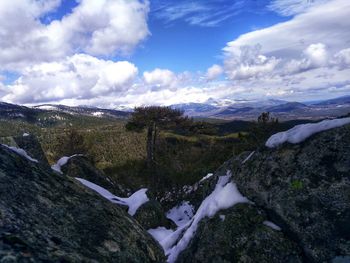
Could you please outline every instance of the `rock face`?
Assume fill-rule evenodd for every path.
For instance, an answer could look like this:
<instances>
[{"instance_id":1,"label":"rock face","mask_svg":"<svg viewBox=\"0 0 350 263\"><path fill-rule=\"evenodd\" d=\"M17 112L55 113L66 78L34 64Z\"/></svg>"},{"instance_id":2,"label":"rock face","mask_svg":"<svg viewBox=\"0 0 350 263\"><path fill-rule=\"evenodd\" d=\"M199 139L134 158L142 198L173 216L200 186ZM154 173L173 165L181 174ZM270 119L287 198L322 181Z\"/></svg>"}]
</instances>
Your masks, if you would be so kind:
<instances>
[{"instance_id":1,"label":"rock face","mask_svg":"<svg viewBox=\"0 0 350 263\"><path fill-rule=\"evenodd\" d=\"M165 212L159 202L155 200L150 200L139 208L134 216L135 220L137 220L144 228L145 229L149 229L156 228L160 226L162 226L168 228L175 228L176 226L174 223L165 216Z\"/></svg>"},{"instance_id":2,"label":"rock face","mask_svg":"<svg viewBox=\"0 0 350 263\"><path fill-rule=\"evenodd\" d=\"M0 146L0 262L164 262L165 260L162 250L156 242L123 210L104 199L94 192L84 187L75 179L53 173L44 169L40 165L29 161L4 147Z\"/></svg>"},{"instance_id":3,"label":"rock face","mask_svg":"<svg viewBox=\"0 0 350 263\"><path fill-rule=\"evenodd\" d=\"M339 256L350 256L350 125L318 134L300 144L293 145L287 144L278 149L259 151L244 165L231 167L235 174L234 178L242 193L252 200L256 205L265 209L272 220L282 227L284 231L302 247L309 262L319 262L328 261Z\"/></svg>"},{"instance_id":4,"label":"rock face","mask_svg":"<svg viewBox=\"0 0 350 263\"><path fill-rule=\"evenodd\" d=\"M86 157L77 155L78 156L71 157L66 164L62 168L62 172L66 175L74 178L76 177L84 179L94 183L108 190L117 195L121 196L125 195L125 191L117 184L113 180L107 176L100 170L93 166L89 160Z\"/></svg>"},{"instance_id":5,"label":"rock face","mask_svg":"<svg viewBox=\"0 0 350 263\"><path fill-rule=\"evenodd\" d=\"M190 247L182 253L176 262L196 262L200 263L229 262L259 262L274 263L285 262L287 263L302 262L301 251L295 243L291 241L281 232L273 229L263 224L267 217L250 204L238 204L232 208L223 211L212 218L204 220L200 225L194 238L191 242Z\"/></svg>"},{"instance_id":6,"label":"rock face","mask_svg":"<svg viewBox=\"0 0 350 263\"><path fill-rule=\"evenodd\" d=\"M218 215L213 218L202 222L189 246L179 257L179 262L189 262L189 258L194 258L194 262L344 262L350 262L350 125L317 134L299 144L285 144L276 149L262 149L255 152L247 162L242 163L249 153L245 153L225 163L211 180L211 182L228 170L232 171L233 179L241 193L255 204L250 206L238 205L222 213L226 215L224 221L220 221ZM282 228L280 233L262 226L261 221L266 219L273 222Z\"/></svg>"}]
</instances>

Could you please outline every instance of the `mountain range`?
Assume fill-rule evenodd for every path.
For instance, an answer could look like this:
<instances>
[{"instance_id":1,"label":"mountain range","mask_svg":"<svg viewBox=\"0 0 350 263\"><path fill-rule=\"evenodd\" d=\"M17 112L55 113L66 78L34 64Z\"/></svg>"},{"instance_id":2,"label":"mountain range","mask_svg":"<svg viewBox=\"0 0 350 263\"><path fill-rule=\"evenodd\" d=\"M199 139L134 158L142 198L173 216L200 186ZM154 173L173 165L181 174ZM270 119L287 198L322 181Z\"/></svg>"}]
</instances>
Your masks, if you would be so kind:
<instances>
[{"instance_id":1,"label":"mountain range","mask_svg":"<svg viewBox=\"0 0 350 263\"><path fill-rule=\"evenodd\" d=\"M283 120L298 119L316 119L321 118L334 117L346 114L350 112L350 96L344 96L338 98L310 103L294 102L279 100L270 100L246 102L241 102L223 106L214 101L211 101L207 103L189 103L172 105L171 107L182 110L189 116L194 117L213 118L233 120L235 119L240 120L248 120L255 119L263 112L269 112L273 115Z\"/></svg>"},{"instance_id":2,"label":"mountain range","mask_svg":"<svg viewBox=\"0 0 350 263\"><path fill-rule=\"evenodd\" d=\"M188 103L171 105L170 107L178 109L183 111L185 115L196 118L208 118L230 120L254 120L263 112L270 112L273 116L283 120L308 119L316 119L340 116L350 113L350 96L344 96L338 98L314 102L293 102L281 100L245 101L230 104L226 101L221 103L212 99L204 103ZM63 105L45 104L29 107L19 105L0 102L0 118L5 119L21 119L32 122L40 121L44 120L49 121L68 118L73 115L103 118L111 118L124 119L128 117L132 110L127 108L123 110L117 109L105 109L88 106L77 106L73 107Z\"/></svg>"}]
</instances>

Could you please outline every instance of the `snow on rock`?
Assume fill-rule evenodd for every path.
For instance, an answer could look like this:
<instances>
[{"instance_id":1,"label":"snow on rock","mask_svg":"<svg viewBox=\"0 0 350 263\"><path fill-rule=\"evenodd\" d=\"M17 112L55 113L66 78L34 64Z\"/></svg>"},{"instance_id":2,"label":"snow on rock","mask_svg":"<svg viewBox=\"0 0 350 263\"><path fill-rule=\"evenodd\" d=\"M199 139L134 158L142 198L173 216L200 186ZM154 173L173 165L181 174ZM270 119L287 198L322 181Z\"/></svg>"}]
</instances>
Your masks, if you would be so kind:
<instances>
[{"instance_id":1,"label":"snow on rock","mask_svg":"<svg viewBox=\"0 0 350 263\"><path fill-rule=\"evenodd\" d=\"M342 126L350 123L350 116L349 118L345 118L329 120L325 120L318 123L311 123L298 125L289 130L282 132L277 133L271 136L267 141L265 145L270 148L276 147L286 142L295 144L299 143L303 141L314 134L327 130Z\"/></svg>"},{"instance_id":2,"label":"snow on rock","mask_svg":"<svg viewBox=\"0 0 350 263\"><path fill-rule=\"evenodd\" d=\"M277 225L274 223L270 221L264 221L263 224L277 231L281 231L281 228Z\"/></svg>"},{"instance_id":3,"label":"snow on rock","mask_svg":"<svg viewBox=\"0 0 350 263\"><path fill-rule=\"evenodd\" d=\"M249 200L240 194L235 184L230 180L231 176L231 172L227 172L227 175L219 177L218 181L214 190L210 195L205 198L191 220L185 223L180 223L175 231L164 229L149 230L158 241L163 248L168 259L169 263L175 262L178 256L188 245L195 233L201 220L206 217L212 217L220 210L229 208L238 203L250 202ZM169 214L175 215L180 214L179 210L174 210L170 213L170 209ZM183 202L182 207L186 207Z\"/></svg>"},{"instance_id":4,"label":"snow on rock","mask_svg":"<svg viewBox=\"0 0 350 263\"><path fill-rule=\"evenodd\" d=\"M28 133L23 133L23 137L27 137L31 134Z\"/></svg>"},{"instance_id":5,"label":"snow on rock","mask_svg":"<svg viewBox=\"0 0 350 263\"><path fill-rule=\"evenodd\" d=\"M24 157L30 161L33 162L38 163L38 160L35 159L29 156L26 151L20 148L15 147L6 145L4 144L0 144L3 146L18 154L23 157Z\"/></svg>"},{"instance_id":6,"label":"snow on rock","mask_svg":"<svg viewBox=\"0 0 350 263\"><path fill-rule=\"evenodd\" d=\"M129 207L128 212L132 217L136 212L139 207L145 203L149 201L149 200L146 193L148 189L144 188L141 189L136 192L129 197L128 198L124 198L113 195L112 193L100 186L81 178L74 178L77 180L87 187L93 190L99 194L113 203L124 205Z\"/></svg>"},{"instance_id":7,"label":"snow on rock","mask_svg":"<svg viewBox=\"0 0 350 263\"><path fill-rule=\"evenodd\" d=\"M152 235L154 239L155 239L160 243L170 235L173 234L174 231L170 229L168 229L164 227L159 227L154 229L150 229L149 228L148 233Z\"/></svg>"},{"instance_id":8,"label":"snow on rock","mask_svg":"<svg viewBox=\"0 0 350 263\"><path fill-rule=\"evenodd\" d=\"M65 156L59 159L56 164L52 165L51 168L55 171L62 174L61 167L62 169L62 166L66 165L69 160L70 159L76 156L84 156L81 154L74 154L76 155L68 156L70 157Z\"/></svg>"},{"instance_id":9,"label":"snow on rock","mask_svg":"<svg viewBox=\"0 0 350 263\"><path fill-rule=\"evenodd\" d=\"M105 114L102 112L93 112L92 115L96 117L101 117Z\"/></svg>"},{"instance_id":10,"label":"snow on rock","mask_svg":"<svg viewBox=\"0 0 350 263\"><path fill-rule=\"evenodd\" d=\"M245 164L249 159L250 161L250 158L254 155L255 151L251 152L242 162L242 164Z\"/></svg>"},{"instance_id":11,"label":"snow on rock","mask_svg":"<svg viewBox=\"0 0 350 263\"><path fill-rule=\"evenodd\" d=\"M180 205L174 207L167 212L166 216L167 218L172 220L177 226L181 226L189 222L192 218L194 214L193 213L193 207L190 203L186 201L187 202L183 201Z\"/></svg>"},{"instance_id":12,"label":"snow on rock","mask_svg":"<svg viewBox=\"0 0 350 263\"><path fill-rule=\"evenodd\" d=\"M202 178L199 182L200 183L210 178L215 174L211 173L208 173L207 175Z\"/></svg>"}]
</instances>

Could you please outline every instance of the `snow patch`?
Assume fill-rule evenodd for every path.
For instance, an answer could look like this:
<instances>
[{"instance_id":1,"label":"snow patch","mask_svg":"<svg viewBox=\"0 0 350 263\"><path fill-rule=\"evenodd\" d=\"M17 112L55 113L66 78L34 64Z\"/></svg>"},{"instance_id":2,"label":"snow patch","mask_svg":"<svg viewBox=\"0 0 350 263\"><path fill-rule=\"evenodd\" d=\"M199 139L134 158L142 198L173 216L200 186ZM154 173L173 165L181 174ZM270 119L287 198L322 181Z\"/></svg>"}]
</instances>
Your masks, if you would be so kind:
<instances>
[{"instance_id":1,"label":"snow patch","mask_svg":"<svg viewBox=\"0 0 350 263\"><path fill-rule=\"evenodd\" d=\"M222 222L223 221L224 221L226 217L225 215L219 215L219 216Z\"/></svg>"},{"instance_id":2,"label":"snow patch","mask_svg":"<svg viewBox=\"0 0 350 263\"><path fill-rule=\"evenodd\" d=\"M26 151L20 148L15 147L6 145L4 144L0 144L3 146L7 148L21 156L26 158L28 160L32 162L38 163L38 160L35 159L29 156Z\"/></svg>"},{"instance_id":3,"label":"snow patch","mask_svg":"<svg viewBox=\"0 0 350 263\"><path fill-rule=\"evenodd\" d=\"M164 240L170 235L173 234L174 231L170 229L168 229L164 227L157 227L159 228L151 229L147 230L149 234L151 234L153 238L157 240L160 243Z\"/></svg>"},{"instance_id":4,"label":"snow patch","mask_svg":"<svg viewBox=\"0 0 350 263\"><path fill-rule=\"evenodd\" d=\"M150 230L163 248L167 257L169 263L175 262L179 254L186 248L193 237L198 227L199 222L206 217L212 217L220 210L229 208L238 203L242 203L249 202L249 200L240 194L235 184L230 180L231 176L231 172L228 171L226 176L220 176L214 190L211 194L204 199L194 216L187 223L181 224L178 227L175 231L165 231L165 229ZM178 214L173 211L173 214Z\"/></svg>"},{"instance_id":5,"label":"snow patch","mask_svg":"<svg viewBox=\"0 0 350 263\"><path fill-rule=\"evenodd\" d=\"M93 112L92 115L96 117L101 117L105 114L102 112Z\"/></svg>"},{"instance_id":6,"label":"snow patch","mask_svg":"<svg viewBox=\"0 0 350 263\"><path fill-rule=\"evenodd\" d=\"M181 226L187 223L192 219L194 210L193 206L188 202L186 201L187 202L183 202L179 205L174 207L167 212L166 216L167 218L172 220L177 226Z\"/></svg>"},{"instance_id":7,"label":"snow patch","mask_svg":"<svg viewBox=\"0 0 350 263\"><path fill-rule=\"evenodd\" d=\"M280 132L273 135L268 139L265 145L270 148L276 147L286 142L290 143L295 144L299 143L303 141L314 134L327 130L342 126L350 123L350 117L348 118L337 119L329 120L325 120L318 123L312 123L297 125L291 129L284 132Z\"/></svg>"},{"instance_id":8,"label":"snow patch","mask_svg":"<svg viewBox=\"0 0 350 263\"><path fill-rule=\"evenodd\" d=\"M199 182L200 183L210 178L215 174L211 173L208 173L207 175L202 178Z\"/></svg>"},{"instance_id":9,"label":"snow patch","mask_svg":"<svg viewBox=\"0 0 350 263\"><path fill-rule=\"evenodd\" d=\"M144 188L141 189L136 192L129 197L128 198L124 198L113 195L113 194L104 188L86 180L81 178L74 178L83 184L85 186L93 190L99 194L113 203L128 206L128 213L132 216L134 215L139 207L145 203L149 201L149 200L146 193L148 189Z\"/></svg>"},{"instance_id":10,"label":"snow patch","mask_svg":"<svg viewBox=\"0 0 350 263\"><path fill-rule=\"evenodd\" d=\"M277 231L281 231L281 227L280 227L274 223L270 221L264 221L263 224Z\"/></svg>"},{"instance_id":11,"label":"snow patch","mask_svg":"<svg viewBox=\"0 0 350 263\"><path fill-rule=\"evenodd\" d=\"M242 162L242 164L245 164L249 159L250 161L250 158L254 155L255 151L251 152Z\"/></svg>"},{"instance_id":12,"label":"snow patch","mask_svg":"<svg viewBox=\"0 0 350 263\"><path fill-rule=\"evenodd\" d=\"M70 157L65 156L59 159L56 164L53 165L52 164L51 169L61 174L63 174L63 172L61 170L62 166L66 165L69 160L70 159L77 156L84 156L81 154L74 154L76 155L68 156Z\"/></svg>"},{"instance_id":13,"label":"snow patch","mask_svg":"<svg viewBox=\"0 0 350 263\"><path fill-rule=\"evenodd\" d=\"M23 133L23 137L27 137L31 134L28 133Z\"/></svg>"}]
</instances>

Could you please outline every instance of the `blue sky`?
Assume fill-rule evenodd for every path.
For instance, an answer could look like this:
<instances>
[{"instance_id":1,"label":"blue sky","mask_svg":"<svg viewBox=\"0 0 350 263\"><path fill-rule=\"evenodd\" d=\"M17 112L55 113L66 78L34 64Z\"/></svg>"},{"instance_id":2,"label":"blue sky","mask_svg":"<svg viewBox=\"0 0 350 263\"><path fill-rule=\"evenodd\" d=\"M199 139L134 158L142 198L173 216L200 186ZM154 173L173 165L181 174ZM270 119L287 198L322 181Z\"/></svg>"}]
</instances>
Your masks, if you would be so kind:
<instances>
[{"instance_id":1,"label":"blue sky","mask_svg":"<svg viewBox=\"0 0 350 263\"><path fill-rule=\"evenodd\" d=\"M59 103L71 105L91 105L114 108L123 106L148 105L152 104L167 105L178 103L215 101L225 104L243 100L281 99L295 101L318 100L350 94L350 22L347 18L350 11L350 2L346 0L197 0L188 1L177 0L15 0L0 2L0 101L24 104Z\"/></svg>"}]
</instances>

